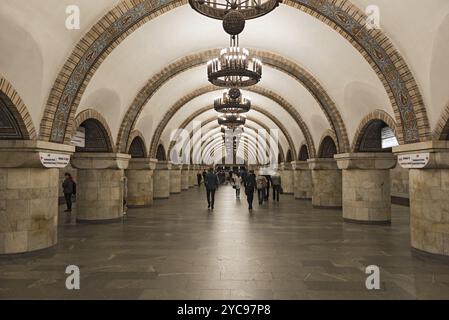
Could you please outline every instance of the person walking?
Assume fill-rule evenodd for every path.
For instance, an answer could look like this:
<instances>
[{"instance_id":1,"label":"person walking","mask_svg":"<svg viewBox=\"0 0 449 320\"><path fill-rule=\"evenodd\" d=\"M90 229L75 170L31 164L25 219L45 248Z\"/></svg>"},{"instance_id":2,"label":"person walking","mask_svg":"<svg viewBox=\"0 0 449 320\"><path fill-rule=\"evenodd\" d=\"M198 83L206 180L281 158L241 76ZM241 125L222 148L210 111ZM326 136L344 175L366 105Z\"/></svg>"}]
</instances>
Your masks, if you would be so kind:
<instances>
[{"instance_id":1,"label":"person walking","mask_svg":"<svg viewBox=\"0 0 449 320\"><path fill-rule=\"evenodd\" d=\"M259 206L260 204L261 206L266 199L266 195L265 195L268 183L266 177L262 175L258 175L256 181L258 193Z\"/></svg>"},{"instance_id":2,"label":"person walking","mask_svg":"<svg viewBox=\"0 0 449 320\"><path fill-rule=\"evenodd\" d=\"M63 189L64 197L66 202L67 208L64 212L71 212L72 210L72 195L76 195L76 184L72 177L70 173L65 173L65 178L62 185Z\"/></svg>"},{"instance_id":3,"label":"person walking","mask_svg":"<svg viewBox=\"0 0 449 320\"><path fill-rule=\"evenodd\" d=\"M281 176L277 173L272 176L271 177L272 186L273 190L273 201L275 201L279 202L279 200L281 189L282 188L281 185L282 185Z\"/></svg>"},{"instance_id":4,"label":"person walking","mask_svg":"<svg viewBox=\"0 0 449 320\"><path fill-rule=\"evenodd\" d=\"M198 185L200 188L201 184L203 177L201 172L198 172L197 175L197 179Z\"/></svg>"},{"instance_id":5,"label":"person walking","mask_svg":"<svg viewBox=\"0 0 449 320\"><path fill-rule=\"evenodd\" d=\"M244 182L245 190L245 194L246 194L249 207L249 210L252 211L253 209L253 205L254 193L256 189L257 184L256 181L256 177L253 170L251 170L247 176Z\"/></svg>"},{"instance_id":6,"label":"person walking","mask_svg":"<svg viewBox=\"0 0 449 320\"><path fill-rule=\"evenodd\" d=\"M267 180L267 187L265 193L265 201L268 202L270 197L270 186L272 185L271 176L269 175L265 175L265 176Z\"/></svg>"},{"instance_id":7,"label":"person walking","mask_svg":"<svg viewBox=\"0 0 449 320\"><path fill-rule=\"evenodd\" d=\"M215 193L218 187L219 183L218 177L217 176L214 172L212 168L211 168L207 174L206 173L205 183L207 194L208 209L214 210L215 197Z\"/></svg>"},{"instance_id":8,"label":"person walking","mask_svg":"<svg viewBox=\"0 0 449 320\"><path fill-rule=\"evenodd\" d=\"M240 199L241 188L242 184L242 178L241 178L239 173L235 173L237 174L233 174L232 182L234 187L236 191L236 198L239 199Z\"/></svg>"}]
</instances>

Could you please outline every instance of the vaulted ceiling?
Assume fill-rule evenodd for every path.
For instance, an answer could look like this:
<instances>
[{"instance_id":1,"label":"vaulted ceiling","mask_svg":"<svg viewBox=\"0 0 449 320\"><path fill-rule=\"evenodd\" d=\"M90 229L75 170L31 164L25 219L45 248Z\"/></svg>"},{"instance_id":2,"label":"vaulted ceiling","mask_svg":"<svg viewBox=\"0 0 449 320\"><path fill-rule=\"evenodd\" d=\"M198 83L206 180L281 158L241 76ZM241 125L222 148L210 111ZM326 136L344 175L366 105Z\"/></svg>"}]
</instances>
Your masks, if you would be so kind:
<instances>
[{"instance_id":1,"label":"vaulted ceiling","mask_svg":"<svg viewBox=\"0 0 449 320\"><path fill-rule=\"evenodd\" d=\"M240 38L241 45L256 51L263 56L264 70L263 78L258 87L243 91L259 109L249 113L254 128L280 129L280 145L284 152L292 148L298 154L302 144L308 142L317 150L324 133L332 129L347 148L352 144L359 125L366 116L376 110L382 110L398 123L407 120L408 115L400 114L383 78L366 54L348 35L324 22L323 17L312 13L304 5L316 5L317 0L286 1L270 14L255 20L250 20ZM152 1L154 8L170 3L164 10L135 25L105 50L83 83L78 99L71 103L71 122L82 110L93 109L98 111L106 121L116 145L126 140L132 130L141 130L149 149L161 142L169 149L171 131L182 126L192 131L194 121L206 121L217 114L210 108L214 98L220 95L221 89L211 87L207 81L205 64L218 48L226 47L229 40L222 28L220 21L209 19L193 11L186 1ZM42 120L53 116L47 115L52 97L62 90L58 88L59 78L64 71L75 67L74 61L81 58L78 53L84 51L100 37L98 23L108 26L104 21L114 21L121 17L114 8L123 13L149 1L87 0L1 0L0 7L0 74L12 84L26 106L38 135L45 140L49 139ZM416 99L415 112L421 105L422 112L416 114L421 140L435 130L449 101L449 61L449 0L350 0L346 4L356 6L362 15L368 5L376 5L380 8L381 34L389 38L394 59L401 56L408 69L400 68L404 78L416 84L418 90L409 90L412 99ZM65 29L66 6L77 4L81 11L81 30L69 30ZM204 130L212 129L214 124L208 124ZM165 75L163 82L158 78Z\"/></svg>"}]
</instances>

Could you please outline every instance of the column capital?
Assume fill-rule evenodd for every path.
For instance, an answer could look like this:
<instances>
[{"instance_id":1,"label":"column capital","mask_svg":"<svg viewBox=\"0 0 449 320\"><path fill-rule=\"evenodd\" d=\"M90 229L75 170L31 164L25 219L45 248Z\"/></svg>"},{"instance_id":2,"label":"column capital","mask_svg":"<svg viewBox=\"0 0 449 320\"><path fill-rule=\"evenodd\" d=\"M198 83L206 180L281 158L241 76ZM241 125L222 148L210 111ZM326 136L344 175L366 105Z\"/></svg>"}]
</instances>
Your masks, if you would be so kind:
<instances>
[{"instance_id":1,"label":"column capital","mask_svg":"<svg viewBox=\"0 0 449 320\"><path fill-rule=\"evenodd\" d=\"M338 170L337 161L336 163L335 159L329 158L316 158L312 159L306 160L309 165L309 169L314 170Z\"/></svg>"},{"instance_id":2,"label":"column capital","mask_svg":"<svg viewBox=\"0 0 449 320\"><path fill-rule=\"evenodd\" d=\"M348 153L344 154L338 154L334 157L337 162L338 168L344 170L370 170L374 169L383 170L393 169L396 165L397 161L397 157L391 153Z\"/></svg>"},{"instance_id":3,"label":"column capital","mask_svg":"<svg viewBox=\"0 0 449 320\"><path fill-rule=\"evenodd\" d=\"M78 169L127 169L131 158L130 154L114 153L86 153L80 152L74 154L71 162L73 166Z\"/></svg>"},{"instance_id":4,"label":"column capital","mask_svg":"<svg viewBox=\"0 0 449 320\"><path fill-rule=\"evenodd\" d=\"M130 159L129 164L127 169L130 170L154 170L156 167L158 161L156 159L148 158L134 158Z\"/></svg>"},{"instance_id":5,"label":"column capital","mask_svg":"<svg viewBox=\"0 0 449 320\"><path fill-rule=\"evenodd\" d=\"M174 170L182 170L183 166L182 164L177 164L171 163L171 168L169 169Z\"/></svg>"},{"instance_id":6,"label":"column capital","mask_svg":"<svg viewBox=\"0 0 449 320\"><path fill-rule=\"evenodd\" d=\"M291 163L293 170L310 170L309 165L307 161L294 161Z\"/></svg>"},{"instance_id":7,"label":"column capital","mask_svg":"<svg viewBox=\"0 0 449 320\"><path fill-rule=\"evenodd\" d=\"M158 161L156 165L155 171L156 170L169 170L173 167L172 166L171 162L167 161Z\"/></svg>"},{"instance_id":8,"label":"column capital","mask_svg":"<svg viewBox=\"0 0 449 320\"><path fill-rule=\"evenodd\" d=\"M282 163L281 163L279 168L282 170L290 170L294 169L292 167L292 163L284 162Z\"/></svg>"},{"instance_id":9,"label":"column capital","mask_svg":"<svg viewBox=\"0 0 449 320\"><path fill-rule=\"evenodd\" d=\"M182 164L182 170L186 170L184 171L190 170L190 165L188 164Z\"/></svg>"},{"instance_id":10,"label":"column capital","mask_svg":"<svg viewBox=\"0 0 449 320\"><path fill-rule=\"evenodd\" d=\"M427 141L414 144L409 144L403 145L393 148L393 153L397 155L399 163L403 168L410 169L449 169L449 141Z\"/></svg>"},{"instance_id":11,"label":"column capital","mask_svg":"<svg viewBox=\"0 0 449 320\"><path fill-rule=\"evenodd\" d=\"M75 152L75 147L69 145L53 143L49 142L32 140L2 140L0 143L0 168L46 168L50 167L43 164L41 154L50 154L54 156L60 156L65 158L64 163L52 167L63 168L68 164L71 155Z\"/></svg>"}]
</instances>

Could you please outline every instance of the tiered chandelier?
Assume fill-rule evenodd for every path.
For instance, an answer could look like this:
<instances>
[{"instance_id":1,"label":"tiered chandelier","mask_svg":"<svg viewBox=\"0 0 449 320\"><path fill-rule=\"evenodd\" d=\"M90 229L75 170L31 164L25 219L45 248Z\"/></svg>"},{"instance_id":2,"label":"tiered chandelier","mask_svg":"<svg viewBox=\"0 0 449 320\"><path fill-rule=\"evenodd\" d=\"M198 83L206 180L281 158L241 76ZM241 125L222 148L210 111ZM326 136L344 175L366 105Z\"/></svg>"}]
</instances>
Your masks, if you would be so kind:
<instances>
[{"instance_id":1,"label":"tiered chandelier","mask_svg":"<svg viewBox=\"0 0 449 320\"><path fill-rule=\"evenodd\" d=\"M218 123L223 127L234 130L239 127L244 126L246 122L246 117L242 115L250 110L251 106L250 100L243 98L239 89L255 85L260 82L262 75L262 62L256 57L252 56L249 50L239 46L239 34L243 32L246 24L246 20L257 18L270 12L276 8L283 0L189 0L191 7L198 12L208 17L221 20L223 21L223 27L226 33L230 34L230 46L221 50L217 58L210 60L207 65L208 81L214 85L229 89L223 93L223 98L219 98L214 101L214 108L217 112L224 113L218 119Z\"/></svg>"},{"instance_id":2,"label":"tiered chandelier","mask_svg":"<svg viewBox=\"0 0 449 320\"><path fill-rule=\"evenodd\" d=\"M248 112L251 108L251 101L248 99L242 97L241 91L237 88L232 88L223 92L223 97L217 98L214 102L214 108L217 112L222 113L229 114L227 113L235 114L239 114Z\"/></svg>"},{"instance_id":3,"label":"tiered chandelier","mask_svg":"<svg viewBox=\"0 0 449 320\"><path fill-rule=\"evenodd\" d=\"M233 114L229 113L218 117L218 124L222 126L226 127L229 129L235 129L239 127L244 126L246 122L246 117L240 114Z\"/></svg>"}]
</instances>

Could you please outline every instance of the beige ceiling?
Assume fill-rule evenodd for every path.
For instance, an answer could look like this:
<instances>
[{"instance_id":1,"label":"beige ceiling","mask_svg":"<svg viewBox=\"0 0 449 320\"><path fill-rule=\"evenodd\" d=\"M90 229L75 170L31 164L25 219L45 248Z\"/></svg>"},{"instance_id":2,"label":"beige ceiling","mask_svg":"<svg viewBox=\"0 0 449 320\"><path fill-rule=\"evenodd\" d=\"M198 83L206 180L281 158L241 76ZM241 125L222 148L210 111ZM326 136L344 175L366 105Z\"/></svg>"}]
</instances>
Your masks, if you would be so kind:
<instances>
[{"instance_id":1,"label":"beige ceiling","mask_svg":"<svg viewBox=\"0 0 449 320\"><path fill-rule=\"evenodd\" d=\"M289 59L305 69L317 79L335 103L342 116L351 143L361 120L373 110L380 109L395 117L388 95L376 73L359 52L341 35L317 19L301 11L286 5L282 5L264 18L249 21L241 39L242 46L275 53ZM28 108L35 127L39 128L48 96L58 74L70 54L83 35L112 8L121 1L109 0L1 0L0 5L0 72L18 91ZM148 80L171 63L190 54L224 46L229 42L219 22L197 14L187 4L167 12L140 27L116 47L94 74L83 95L77 113L89 108L97 109L106 119L116 140L122 119L138 93ZM367 5L375 4L380 8L382 29L391 39L413 73L423 97L431 127L433 130L449 100L449 61L449 0L351 0L363 11ZM138 119L136 128L142 131L147 142L152 140L156 127L170 108L184 96L207 85L204 66L199 66L181 73L167 82L151 97ZM321 108L309 91L287 74L266 66L260 86L277 93L295 108L306 123L317 146L325 131L331 127ZM297 124L275 101L251 92L244 92L253 102L278 117L293 138L297 152L305 137ZM202 95L189 102L173 116L162 135L162 140L166 143L171 131L179 126L189 115L211 103L220 91ZM64 26L66 5L77 4L81 10L81 30L68 31ZM252 116L275 129L277 125L260 113L253 112ZM288 149L287 140L282 136L281 143L284 150ZM212 112L199 116L200 120L212 116Z\"/></svg>"}]
</instances>

